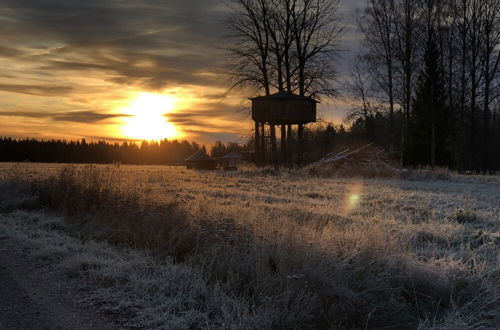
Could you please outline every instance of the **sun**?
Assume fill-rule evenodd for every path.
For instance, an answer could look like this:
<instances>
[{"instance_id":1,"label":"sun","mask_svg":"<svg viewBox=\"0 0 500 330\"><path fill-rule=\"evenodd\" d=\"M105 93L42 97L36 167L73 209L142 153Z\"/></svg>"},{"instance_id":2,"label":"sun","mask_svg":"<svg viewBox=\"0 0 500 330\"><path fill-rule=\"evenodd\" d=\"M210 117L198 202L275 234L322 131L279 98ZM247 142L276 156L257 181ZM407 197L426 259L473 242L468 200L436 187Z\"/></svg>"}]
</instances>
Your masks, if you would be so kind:
<instances>
[{"instance_id":1,"label":"sun","mask_svg":"<svg viewBox=\"0 0 500 330\"><path fill-rule=\"evenodd\" d=\"M157 140L174 138L179 136L179 132L173 124L168 121L167 114L176 108L176 98L170 95L166 95L149 93L139 93L133 100L129 107L122 110L129 116L123 118L122 133L127 138L138 140Z\"/></svg>"}]
</instances>

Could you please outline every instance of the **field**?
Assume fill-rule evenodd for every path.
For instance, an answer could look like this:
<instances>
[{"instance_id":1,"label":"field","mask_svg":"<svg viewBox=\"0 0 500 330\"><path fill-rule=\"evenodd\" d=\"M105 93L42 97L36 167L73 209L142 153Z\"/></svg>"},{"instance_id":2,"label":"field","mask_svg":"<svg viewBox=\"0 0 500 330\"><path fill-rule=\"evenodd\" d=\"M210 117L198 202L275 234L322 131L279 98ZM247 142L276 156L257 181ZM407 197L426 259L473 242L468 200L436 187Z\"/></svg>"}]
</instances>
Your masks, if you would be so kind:
<instances>
[{"instance_id":1,"label":"field","mask_svg":"<svg viewBox=\"0 0 500 330\"><path fill-rule=\"evenodd\" d=\"M128 315L122 326L137 328L158 329L455 329L500 329L500 177L450 175L441 179L416 175L403 179L354 179L313 177L300 170L247 169L236 172L203 172L155 166L53 165L24 163L0 165L0 234L15 238L15 243L28 249L32 258L44 260L70 278L78 278L86 287L88 302L119 315Z\"/></svg>"}]
</instances>

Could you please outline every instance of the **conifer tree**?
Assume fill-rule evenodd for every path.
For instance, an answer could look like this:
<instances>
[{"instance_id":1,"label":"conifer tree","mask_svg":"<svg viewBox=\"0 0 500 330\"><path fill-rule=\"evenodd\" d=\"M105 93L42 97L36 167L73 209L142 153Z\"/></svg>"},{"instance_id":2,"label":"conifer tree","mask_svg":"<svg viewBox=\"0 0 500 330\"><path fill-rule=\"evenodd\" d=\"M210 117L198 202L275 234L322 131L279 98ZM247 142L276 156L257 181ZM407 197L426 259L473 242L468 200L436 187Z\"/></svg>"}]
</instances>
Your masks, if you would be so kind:
<instances>
[{"instance_id":1,"label":"conifer tree","mask_svg":"<svg viewBox=\"0 0 500 330\"><path fill-rule=\"evenodd\" d=\"M408 159L408 165L430 165L433 167L437 165L449 164L450 158L449 145L450 147L449 117L448 113L449 109L446 102L446 95L443 69L441 65L441 55L433 34L430 33L426 46L423 61L424 66L418 77L416 93L413 102L413 107L411 115L409 141L411 147Z\"/></svg>"}]
</instances>

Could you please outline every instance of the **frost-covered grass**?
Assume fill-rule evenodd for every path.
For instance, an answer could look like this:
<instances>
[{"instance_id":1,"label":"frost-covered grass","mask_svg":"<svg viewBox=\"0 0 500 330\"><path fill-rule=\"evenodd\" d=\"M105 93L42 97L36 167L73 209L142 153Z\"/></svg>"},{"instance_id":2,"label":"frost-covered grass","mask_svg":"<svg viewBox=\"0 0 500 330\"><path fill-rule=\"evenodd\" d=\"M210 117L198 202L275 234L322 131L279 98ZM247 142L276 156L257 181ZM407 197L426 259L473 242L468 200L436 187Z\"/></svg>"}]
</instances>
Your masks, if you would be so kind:
<instances>
[{"instance_id":1,"label":"frost-covered grass","mask_svg":"<svg viewBox=\"0 0 500 330\"><path fill-rule=\"evenodd\" d=\"M433 181L426 177L409 180L371 180L313 178L299 171L250 170L232 173L191 171L150 166L66 166L19 164L1 166L0 209L3 213L0 223L5 231L15 232L19 240L34 245L34 257L47 259L69 277L81 276L94 282L93 301L101 301L106 308L132 313L134 325L146 328L223 328L246 329L321 328L405 328L438 329L499 328L500 321L500 177L451 177L445 181ZM57 211L57 217L33 210L38 206Z\"/></svg>"}]
</instances>

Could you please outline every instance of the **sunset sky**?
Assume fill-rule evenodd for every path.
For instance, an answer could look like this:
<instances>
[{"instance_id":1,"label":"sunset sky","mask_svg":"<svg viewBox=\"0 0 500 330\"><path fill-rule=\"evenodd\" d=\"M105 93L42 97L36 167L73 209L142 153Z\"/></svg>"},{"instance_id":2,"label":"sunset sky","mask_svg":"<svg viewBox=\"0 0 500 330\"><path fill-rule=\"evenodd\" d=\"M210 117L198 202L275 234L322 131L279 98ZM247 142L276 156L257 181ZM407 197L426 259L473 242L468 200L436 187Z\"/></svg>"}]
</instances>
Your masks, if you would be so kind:
<instances>
[{"instance_id":1,"label":"sunset sky","mask_svg":"<svg viewBox=\"0 0 500 330\"><path fill-rule=\"evenodd\" d=\"M162 137L195 140L209 144L215 140L243 141L253 126L248 114L246 97L254 95L234 94L226 96L227 78L223 73L224 53L221 49L228 33L221 22L227 13L222 0L85 0L0 0L0 136L47 138L127 140L157 139ZM319 114L323 119L340 122L347 106L341 101L320 103ZM352 52L359 42L355 28L351 27L342 46L347 50L341 63L343 73L347 71ZM352 25L354 2L345 1L346 25Z\"/></svg>"}]
</instances>

